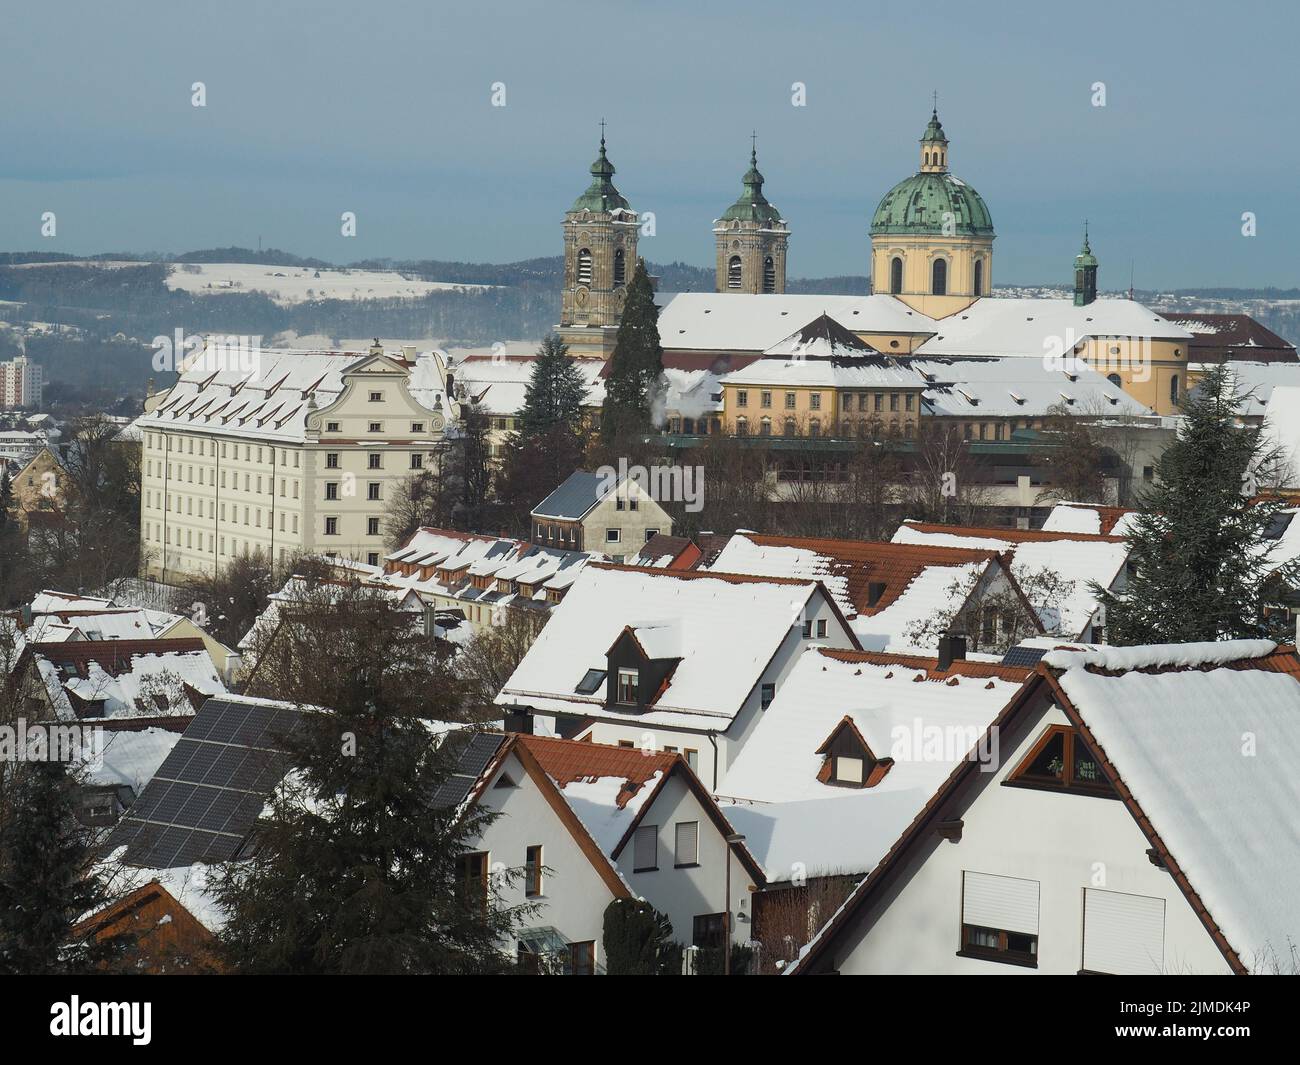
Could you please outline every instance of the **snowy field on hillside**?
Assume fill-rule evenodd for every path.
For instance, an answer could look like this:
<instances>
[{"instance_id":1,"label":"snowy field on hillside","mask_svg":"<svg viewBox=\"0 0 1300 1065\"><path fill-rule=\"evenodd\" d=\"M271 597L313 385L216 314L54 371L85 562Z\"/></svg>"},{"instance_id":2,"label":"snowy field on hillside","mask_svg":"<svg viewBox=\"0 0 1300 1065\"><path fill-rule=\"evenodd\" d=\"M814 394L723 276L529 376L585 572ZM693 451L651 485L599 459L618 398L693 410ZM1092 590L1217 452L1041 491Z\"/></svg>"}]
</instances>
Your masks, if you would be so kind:
<instances>
[{"instance_id":1,"label":"snowy field on hillside","mask_svg":"<svg viewBox=\"0 0 1300 1065\"><path fill-rule=\"evenodd\" d=\"M362 300L367 299L414 299L435 291L456 290L468 291L488 288L492 286L430 282L408 277L396 271L378 271L300 267L231 263L181 264L172 265L167 281L168 288L203 295L214 295L232 292L255 292L265 294L277 303L285 306L316 299Z\"/></svg>"}]
</instances>

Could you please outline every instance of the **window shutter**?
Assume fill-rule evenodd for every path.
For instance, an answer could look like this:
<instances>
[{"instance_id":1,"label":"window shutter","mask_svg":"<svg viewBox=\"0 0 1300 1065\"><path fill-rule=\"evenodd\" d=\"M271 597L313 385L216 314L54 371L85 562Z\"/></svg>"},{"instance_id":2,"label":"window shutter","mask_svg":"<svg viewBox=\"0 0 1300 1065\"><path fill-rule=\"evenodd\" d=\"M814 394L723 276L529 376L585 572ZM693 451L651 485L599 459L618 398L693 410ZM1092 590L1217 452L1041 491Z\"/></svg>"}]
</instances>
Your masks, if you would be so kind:
<instances>
[{"instance_id":1,"label":"window shutter","mask_svg":"<svg viewBox=\"0 0 1300 1065\"><path fill-rule=\"evenodd\" d=\"M1092 971L1121 975L1140 975L1160 973L1163 969L1164 923L1165 899L1097 889L1084 889L1084 925L1083 968Z\"/></svg>"},{"instance_id":2,"label":"window shutter","mask_svg":"<svg viewBox=\"0 0 1300 1065\"><path fill-rule=\"evenodd\" d=\"M634 869L649 869L657 867L657 826L640 826L636 831L634 839Z\"/></svg>"},{"instance_id":3,"label":"window shutter","mask_svg":"<svg viewBox=\"0 0 1300 1065\"><path fill-rule=\"evenodd\" d=\"M978 926L1025 934L1038 935L1040 882L977 872L965 871L963 875L963 924Z\"/></svg>"},{"instance_id":4,"label":"window shutter","mask_svg":"<svg viewBox=\"0 0 1300 1065\"><path fill-rule=\"evenodd\" d=\"M698 863L698 822L679 822L676 826L676 833L674 862L678 865L689 865Z\"/></svg>"}]
</instances>

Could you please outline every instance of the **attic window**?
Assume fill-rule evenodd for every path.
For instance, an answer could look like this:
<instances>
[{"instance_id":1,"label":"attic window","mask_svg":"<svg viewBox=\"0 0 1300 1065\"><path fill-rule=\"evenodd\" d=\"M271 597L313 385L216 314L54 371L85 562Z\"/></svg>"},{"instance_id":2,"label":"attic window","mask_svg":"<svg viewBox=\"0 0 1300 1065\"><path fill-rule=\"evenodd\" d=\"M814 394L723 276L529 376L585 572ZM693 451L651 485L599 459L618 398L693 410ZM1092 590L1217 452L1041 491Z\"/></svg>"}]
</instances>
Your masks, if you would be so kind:
<instances>
[{"instance_id":1,"label":"attic window","mask_svg":"<svg viewBox=\"0 0 1300 1065\"><path fill-rule=\"evenodd\" d=\"M608 671L594 668L587 670L574 691L581 694L594 694L605 681Z\"/></svg>"},{"instance_id":2,"label":"attic window","mask_svg":"<svg viewBox=\"0 0 1300 1065\"><path fill-rule=\"evenodd\" d=\"M817 776L818 781L832 786L856 788L873 787L884 777L893 763L893 758L877 759L851 718L846 715L816 753L823 756L823 764Z\"/></svg>"},{"instance_id":3,"label":"attic window","mask_svg":"<svg viewBox=\"0 0 1300 1065\"><path fill-rule=\"evenodd\" d=\"M622 705L638 705L639 673L638 669L620 668L617 675L617 702Z\"/></svg>"},{"instance_id":4,"label":"attic window","mask_svg":"<svg viewBox=\"0 0 1300 1065\"><path fill-rule=\"evenodd\" d=\"M1116 797L1096 757L1088 748L1074 728L1064 725L1054 725L1048 728L1021 762L1008 777L1006 783L1010 785L1107 797Z\"/></svg>"}]
</instances>

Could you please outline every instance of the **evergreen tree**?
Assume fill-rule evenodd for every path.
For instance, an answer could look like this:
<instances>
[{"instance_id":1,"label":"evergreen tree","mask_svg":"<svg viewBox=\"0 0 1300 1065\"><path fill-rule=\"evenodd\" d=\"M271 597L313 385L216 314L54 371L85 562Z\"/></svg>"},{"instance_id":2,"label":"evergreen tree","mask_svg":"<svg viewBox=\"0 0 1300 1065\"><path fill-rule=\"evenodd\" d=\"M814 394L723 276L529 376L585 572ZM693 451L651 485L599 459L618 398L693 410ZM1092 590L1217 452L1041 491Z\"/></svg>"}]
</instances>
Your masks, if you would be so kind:
<instances>
[{"instance_id":1,"label":"evergreen tree","mask_svg":"<svg viewBox=\"0 0 1300 1065\"><path fill-rule=\"evenodd\" d=\"M583 406L587 398L588 390L583 376L569 355L569 349L556 334L549 334L543 340L532 369L519 419L520 433L531 438L544 435L559 426L576 437L581 437L584 415Z\"/></svg>"},{"instance_id":2,"label":"evergreen tree","mask_svg":"<svg viewBox=\"0 0 1300 1065\"><path fill-rule=\"evenodd\" d=\"M530 508L583 464L585 420L584 406L588 392L585 380L558 336L551 334L544 339L533 367L519 419L519 428L507 441L502 472L500 496L517 531L526 530Z\"/></svg>"},{"instance_id":3,"label":"evergreen tree","mask_svg":"<svg viewBox=\"0 0 1300 1065\"><path fill-rule=\"evenodd\" d=\"M682 948L672 940L673 929L668 917L643 900L616 898L606 908L603 919L603 942L607 975L681 975Z\"/></svg>"},{"instance_id":4,"label":"evergreen tree","mask_svg":"<svg viewBox=\"0 0 1300 1065\"><path fill-rule=\"evenodd\" d=\"M468 732L453 731L445 743L432 742L427 719L458 720L462 689L417 619L392 608L383 595L362 585L319 585L254 652L259 666L252 692L267 695L291 693L301 709L299 726L285 741L290 769L258 827L253 857L227 865L213 890L229 916L220 936L225 960L238 972L302 974L418 974L498 971L509 966L500 944L526 911L485 900L479 882L463 880L461 856L471 850L492 816L477 806L462 810L438 797ZM514 870L493 877L489 891L520 874Z\"/></svg>"},{"instance_id":5,"label":"evergreen tree","mask_svg":"<svg viewBox=\"0 0 1300 1065\"><path fill-rule=\"evenodd\" d=\"M28 587L31 583L25 545L14 511L14 501L9 471L0 459L0 509L0 608L10 608L26 600Z\"/></svg>"},{"instance_id":6,"label":"evergreen tree","mask_svg":"<svg viewBox=\"0 0 1300 1065\"><path fill-rule=\"evenodd\" d=\"M91 834L75 817L75 779L68 771L67 763L53 759L9 764L1 770L8 779L0 809L0 973L34 975L83 973L107 963L128 945L125 938L74 942L73 927L80 918L110 902L106 875L95 866Z\"/></svg>"},{"instance_id":7,"label":"evergreen tree","mask_svg":"<svg viewBox=\"0 0 1300 1065\"><path fill-rule=\"evenodd\" d=\"M1156 462L1154 486L1140 496L1141 511L1128 538L1130 546L1130 575L1123 591L1113 592L1092 585L1105 609L1108 640L1121 644L1209 641L1233 638L1286 638L1291 628L1283 611L1266 618L1263 611L1281 586L1293 587L1300 576L1300 563L1279 564L1270 558L1270 527L1286 504L1281 498L1261 498L1261 488L1276 470L1279 456L1268 448L1259 429L1238 424L1237 414L1239 399L1227 366L1211 368L1183 404L1183 421L1177 437Z\"/></svg>"},{"instance_id":8,"label":"evergreen tree","mask_svg":"<svg viewBox=\"0 0 1300 1065\"><path fill-rule=\"evenodd\" d=\"M654 292L643 260L638 260L627 294L610 364L601 419L601 442L607 448L653 431L656 408L663 399L663 356L657 324L658 310L654 302Z\"/></svg>"}]
</instances>

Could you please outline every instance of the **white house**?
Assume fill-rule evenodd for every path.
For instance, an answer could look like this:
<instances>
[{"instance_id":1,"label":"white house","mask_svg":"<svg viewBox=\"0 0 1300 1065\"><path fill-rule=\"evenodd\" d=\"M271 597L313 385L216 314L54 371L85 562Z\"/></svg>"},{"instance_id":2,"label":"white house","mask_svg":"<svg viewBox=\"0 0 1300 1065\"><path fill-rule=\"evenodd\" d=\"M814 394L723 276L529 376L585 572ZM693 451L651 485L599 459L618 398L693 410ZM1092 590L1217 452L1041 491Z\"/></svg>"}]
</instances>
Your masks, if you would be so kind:
<instances>
[{"instance_id":1,"label":"white house","mask_svg":"<svg viewBox=\"0 0 1300 1065\"><path fill-rule=\"evenodd\" d=\"M963 627L976 642L984 636L983 609L999 613L991 604L1024 599L1010 571L1009 556L999 549L818 538L799 538L739 532L730 537L715 558L704 567L712 571L821 581L846 617L864 649L916 654L934 654L944 625L933 622L945 618L953 627ZM1035 614L1026 602L1023 614L1028 615L1035 631L1042 631Z\"/></svg>"},{"instance_id":2,"label":"white house","mask_svg":"<svg viewBox=\"0 0 1300 1065\"><path fill-rule=\"evenodd\" d=\"M1300 828L1294 815L1300 791L1293 765L1300 746L1300 662L1294 649L1259 641L1049 651L1031 680L989 726L998 757L988 765L962 761L802 956L796 972L1004 974L1053 973L1169 974L1292 971L1291 947L1300 929L1300 900L1293 889L1300 871Z\"/></svg>"},{"instance_id":3,"label":"white house","mask_svg":"<svg viewBox=\"0 0 1300 1065\"><path fill-rule=\"evenodd\" d=\"M535 907L508 947L521 960L575 975L604 972L603 913L614 899L643 898L671 920L675 940L687 947L720 947L730 912L732 940L747 942L752 893L763 884L761 871L741 843L727 841L735 832L701 783L679 755L513 733L503 737L471 795L479 805L498 814L462 861L462 877L479 883L499 905ZM507 868L523 874L512 877L498 875Z\"/></svg>"},{"instance_id":4,"label":"white house","mask_svg":"<svg viewBox=\"0 0 1300 1065\"><path fill-rule=\"evenodd\" d=\"M685 571L652 570L590 562L586 565L496 699L498 706L556 718L560 734L610 744L680 753L710 789L715 788L801 652L812 643L848 649L859 645L841 610L819 581Z\"/></svg>"},{"instance_id":5,"label":"white house","mask_svg":"<svg viewBox=\"0 0 1300 1065\"><path fill-rule=\"evenodd\" d=\"M1124 536L1061 531L943 525L908 520L898 527L892 539L896 543L972 548L1011 552L1011 573L1039 613L1046 631L1068 640L1104 642L1105 614L1089 586L1094 581L1104 588L1120 590L1125 584L1129 547Z\"/></svg>"}]
</instances>

